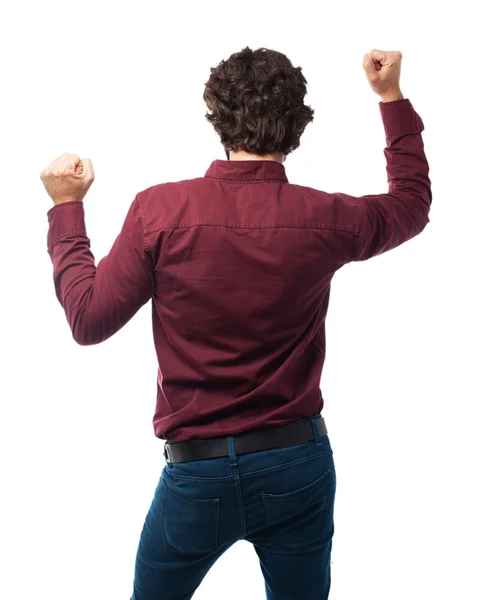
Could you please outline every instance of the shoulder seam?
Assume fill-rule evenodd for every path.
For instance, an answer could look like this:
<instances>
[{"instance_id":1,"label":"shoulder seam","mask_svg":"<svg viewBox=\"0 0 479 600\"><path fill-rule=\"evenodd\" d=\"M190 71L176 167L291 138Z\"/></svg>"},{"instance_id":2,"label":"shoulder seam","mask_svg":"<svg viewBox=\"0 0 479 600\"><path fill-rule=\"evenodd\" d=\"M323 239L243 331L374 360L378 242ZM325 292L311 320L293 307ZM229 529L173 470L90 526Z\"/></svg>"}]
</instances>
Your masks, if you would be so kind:
<instances>
[{"instance_id":1,"label":"shoulder seam","mask_svg":"<svg viewBox=\"0 0 479 600\"><path fill-rule=\"evenodd\" d=\"M148 227L146 219L145 210L144 206L140 200L139 192L134 199L137 203L139 210L142 223L143 232L144 236L144 248L145 252L149 252L150 248L149 249L148 238L150 233Z\"/></svg>"}]
</instances>

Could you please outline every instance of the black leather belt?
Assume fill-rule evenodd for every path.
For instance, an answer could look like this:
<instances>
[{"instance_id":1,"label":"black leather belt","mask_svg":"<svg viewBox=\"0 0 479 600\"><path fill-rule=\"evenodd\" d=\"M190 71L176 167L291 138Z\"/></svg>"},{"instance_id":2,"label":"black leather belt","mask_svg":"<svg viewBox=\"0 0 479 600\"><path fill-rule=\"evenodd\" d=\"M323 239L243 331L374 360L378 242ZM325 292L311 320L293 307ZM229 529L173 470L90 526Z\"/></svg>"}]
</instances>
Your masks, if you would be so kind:
<instances>
[{"instance_id":1,"label":"black leather belt","mask_svg":"<svg viewBox=\"0 0 479 600\"><path fill-rule=\"evenodd\" d=\"M318 428L321 437L328 434L323 416L320 415L311 420L297 421L281 427L258 430L243 433L233 436L235 454L238 455L272 449L286 447L307 442L315 439L312 420L317 420ZM164 455L168 463L177 463L229 456L227 436L172 444L165 442Z\"/></svg>"}]
</instances>

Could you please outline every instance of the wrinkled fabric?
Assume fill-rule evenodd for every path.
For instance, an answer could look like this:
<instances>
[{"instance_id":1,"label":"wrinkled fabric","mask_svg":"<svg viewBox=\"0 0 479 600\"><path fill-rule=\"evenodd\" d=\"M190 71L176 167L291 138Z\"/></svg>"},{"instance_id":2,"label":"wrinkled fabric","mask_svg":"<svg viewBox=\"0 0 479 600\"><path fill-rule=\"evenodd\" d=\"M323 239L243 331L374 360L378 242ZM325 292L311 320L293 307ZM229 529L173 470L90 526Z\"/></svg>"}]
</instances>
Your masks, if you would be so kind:
<instances>
[{"instance_id":1,"label":"wrinkled fabric","mask_svg":"<svg viewBox=\"0 0 479 600\"><path fill-rule=\"evenodd\" d=\"M326 348L325 326L332 276L347 263L366 260L390 250L418 235L427 226L432 198L429 170L422 139L423 122L408 99L379 104L386 137L385 155L388 193L358 196L337 192L331 193L288 182L284 164L269 160L214 160L202 178L157 184L138 193L129 208L124 224L108 255L95 264L86 230L83 201L55 205L48 213L48 251L52 261L56 295L65 312L74 340L81 345L99 344L120 330L142 306L151 300L153 334L158 361L156 409L152 420L156 437L174 442L237 434L247 430L279 426L322 412L324 401L320 386Z\"/></svg>"}]
</instances>

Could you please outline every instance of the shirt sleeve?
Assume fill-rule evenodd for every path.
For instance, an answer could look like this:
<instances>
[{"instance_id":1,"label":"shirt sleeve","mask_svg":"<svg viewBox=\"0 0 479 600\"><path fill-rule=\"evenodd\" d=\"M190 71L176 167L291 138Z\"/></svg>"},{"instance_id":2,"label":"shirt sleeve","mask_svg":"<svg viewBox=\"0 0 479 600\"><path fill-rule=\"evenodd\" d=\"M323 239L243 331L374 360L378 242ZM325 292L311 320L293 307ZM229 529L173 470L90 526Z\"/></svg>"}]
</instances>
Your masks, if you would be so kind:
<instances>
[{"instance_id":1,"label":"shirt sleeve","mask_svg":"<svg viewBox=\"0 0 479 600\"><path fill-rule=\"evenodd\" d=\"M108 254L95 267L95 260L90 248L90 242L86 232L83 201L73 201L56 205L47 212L49 225L47 247L53 266L53 276L56 295L64 310L75 341L81 345L93 345L105 341L124 326L154 294L154 267L148 250L142 208L137 195L129 209L121 231Z\"/></svg>"},{"instance_id":2,"label":"shirt sleeve","mask_svg":"<svg viewBox=\"0 0 479 600\"><path fill-rule=\"evenodd\" d=\"M421 133L424 129L423 121L414 109L409 99L379 103L386 136L386 146L384 150L389 193L356 197L345 194L339 194L353 208L355 227L349 261L362 261L381 254L394 248L416 236L424 229L429 221L429 214L432 201L431 183L429 177L429 166L425 154Z\"/></svg>"}]
</instances>

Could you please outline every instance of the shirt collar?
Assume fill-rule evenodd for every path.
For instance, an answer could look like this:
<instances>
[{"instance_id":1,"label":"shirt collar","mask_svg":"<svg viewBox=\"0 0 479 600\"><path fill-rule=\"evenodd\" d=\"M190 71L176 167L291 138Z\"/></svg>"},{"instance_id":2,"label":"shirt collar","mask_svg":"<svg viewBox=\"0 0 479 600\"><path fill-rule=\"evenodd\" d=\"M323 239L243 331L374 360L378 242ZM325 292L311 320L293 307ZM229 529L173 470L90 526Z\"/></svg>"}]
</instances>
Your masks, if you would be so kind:
<instances>
[{"instance_id":1,"label":"shirt collar","mask_svg":"<svg viewBox=\"0 0 479 600\"><path fill-rule=\"evenodd\" d=\"M214 160L206 172L204 176L218 179L252 181L257 181L272 180L288 182L285 170L284 164L278 162L273 160Z\"/></svg>"}]
</instances>

